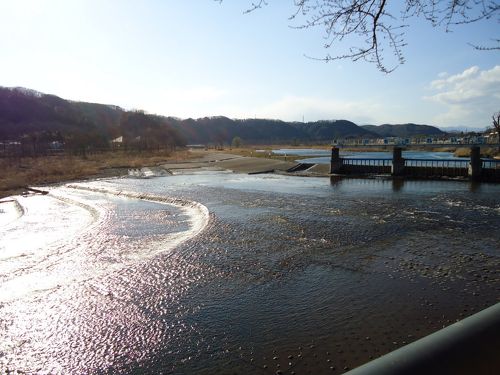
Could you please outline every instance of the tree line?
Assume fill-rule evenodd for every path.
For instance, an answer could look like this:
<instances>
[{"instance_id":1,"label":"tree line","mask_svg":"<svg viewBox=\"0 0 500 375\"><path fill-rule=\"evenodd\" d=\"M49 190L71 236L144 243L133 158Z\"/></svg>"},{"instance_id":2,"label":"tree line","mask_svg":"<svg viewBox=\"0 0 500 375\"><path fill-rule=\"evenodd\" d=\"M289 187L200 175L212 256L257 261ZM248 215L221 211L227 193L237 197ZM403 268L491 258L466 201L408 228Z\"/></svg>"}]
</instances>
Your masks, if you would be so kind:
<instances>
[{"instance_id":1,"label":"tree line","mask_svg":"<svg viewBox=\"0 0 500 375\"><path fill-rule=\"evenodd\" d=\"M19 88L0 88L0 156L38 156L62 153L85 154L119 149L129 151L160 150L171 150L184 145L185 141L165 117L145 113L144 111L126 111L119 107L99 104L68 101L52 95L41 94L31 90Z\"/></svg>"}]
</instances>

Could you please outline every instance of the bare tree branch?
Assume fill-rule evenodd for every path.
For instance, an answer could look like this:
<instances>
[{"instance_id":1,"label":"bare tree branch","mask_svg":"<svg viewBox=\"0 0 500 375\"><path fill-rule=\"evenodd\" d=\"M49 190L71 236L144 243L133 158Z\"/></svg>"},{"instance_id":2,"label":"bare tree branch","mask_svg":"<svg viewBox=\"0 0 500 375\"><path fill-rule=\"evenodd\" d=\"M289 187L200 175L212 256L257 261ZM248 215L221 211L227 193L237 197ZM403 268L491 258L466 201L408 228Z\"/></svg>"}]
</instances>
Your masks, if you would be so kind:
<instances>
[{"instance_id":1,"label":"bare tree branch","mask_svg":"<svg viewBox=\"0 0 500 375\"><path fill-rule=\"evenodd\" d=\"M334 60L349 59L353 61L364 60L375 64L379 70L385 73L389 73L405 62L402 48L406 47L404 30L408 27L405 21L413 17L420 17L428 21L435 27L443 27L445 32L450 32L452 28L486 20L496 20L500 24L500 1L496 0L405 0L400 2L400 9L396 17L387 10L389 1L383 0L294 0L295 11L288 19L295 21L300 21L299 25L290 26L297 29L306 29L319 27L324 29L325 49L336 51L333 55L328 54L321 58L306 56L315 60L330 61ZM488 51L500 49L500 39L493 38L493 45L485 46L468 43L476 50ZM260 0L255 2L243 13L249 13L268 5L269 0ZM342 52L342 45L348 41L352 41L351 46ZM392 59L388 64L384 58L392 55ZM397 11L391 7L392 12ZM391 1L391 6L395 6Z\"/></svg>"},{"instance_id":2,"label":"bare tree branch","mask_svg":"<svg viewBox=\"0 0 500 375\"><path fill-rule=\"evenodd\" d=\"M474 49L482 51L487 51L500 50L500 39L492 39L493 43L496 43L496 45L484 46L477 45L469 43L468 44L474 48Z\"/></svg>"},{"instance_id":3,"label":"bare tree branch","mask_svg":"<svg viewBox=\"0 0 500 375\"><path fill-rule=\"evenodd\" d=\"M258 2L254 3L252 3L250 8L244 11L245 14L255 11L257 9L259 9L263 7L261 6L265 6L269 4L265 1L267 0L259 0Z\"/></svg>"}]
</instances>

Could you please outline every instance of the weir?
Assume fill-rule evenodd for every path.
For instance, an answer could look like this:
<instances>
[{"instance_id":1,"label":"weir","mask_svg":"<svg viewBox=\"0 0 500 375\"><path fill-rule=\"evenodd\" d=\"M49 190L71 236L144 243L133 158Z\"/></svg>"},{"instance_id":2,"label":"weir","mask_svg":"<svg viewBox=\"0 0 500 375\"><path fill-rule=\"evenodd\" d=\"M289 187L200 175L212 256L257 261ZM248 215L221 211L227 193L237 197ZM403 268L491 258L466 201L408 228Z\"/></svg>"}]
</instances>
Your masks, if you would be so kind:
<instances>
[{"instance_id":1,"label":"weir","mask_svg":"<svg viewBox=\"0 0 500 375\"><path fill-rule=\"evenodd\" d=\"M417 178L461 178L473 181L496 182L500 182L500 160L482 159L480 156L480 148L475 146L471 148L471 155L470 160L448 159L407 159L402 157L402 147L393 147L393 158L341 158L338 147L333 147L331 151L330 174L351 175L389 174L396 177Z\"/></svg>"}]
</instances>

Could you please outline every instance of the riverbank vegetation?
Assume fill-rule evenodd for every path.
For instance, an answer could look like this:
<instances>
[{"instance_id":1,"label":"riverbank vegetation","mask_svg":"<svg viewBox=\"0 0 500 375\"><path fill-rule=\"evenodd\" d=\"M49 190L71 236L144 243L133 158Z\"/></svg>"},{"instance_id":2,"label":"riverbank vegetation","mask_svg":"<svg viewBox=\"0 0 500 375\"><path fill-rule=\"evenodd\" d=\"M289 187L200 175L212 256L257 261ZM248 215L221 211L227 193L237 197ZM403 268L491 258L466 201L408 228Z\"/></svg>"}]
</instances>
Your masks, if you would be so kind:
<instances>
[{"instance_id":1,"label":"riverbank vegetation","mask_svg":"<svg viewBox=\"0 0 500 375\"><path fill-rule=\"evenodd\" d=\"M167 151L135 153L127 153L119 151L100 153L85 156L77 155L50 156L40 157L6 158L0 159L0 169L2 173L0 180L0 198L23 192L27 186L48 184L93 178L117 176L127 174L129 168L139 168L147 166L157 166L163 163L188 159L193 156L186 150L171 152Z\"/></svg>"},{"instance_id":2,"label":"riverbank vegetation","mask_svg":"<svg viewBox=\"0 0 500 375\"><path fill-rule=\"evenodd\" d=\"M500 156L500 153L498 149L493 147L487 147L483 148L482 146L481 151L481 156L484 157L492 158L496 158ZM470 147L458 147L460 148L456 148L454 152L454 156L459 157L469 157L470 155Z\"/></svg>"}]
</instances>

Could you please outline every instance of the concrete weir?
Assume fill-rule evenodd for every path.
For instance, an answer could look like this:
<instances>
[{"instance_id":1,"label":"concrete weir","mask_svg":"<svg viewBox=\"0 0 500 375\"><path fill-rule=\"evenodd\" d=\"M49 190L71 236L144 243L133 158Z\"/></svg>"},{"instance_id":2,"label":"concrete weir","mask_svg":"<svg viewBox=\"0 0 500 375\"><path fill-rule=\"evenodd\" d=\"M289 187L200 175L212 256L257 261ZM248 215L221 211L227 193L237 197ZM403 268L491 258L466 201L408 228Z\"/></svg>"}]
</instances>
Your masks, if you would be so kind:
<instances>
[{"instance_id":1,"label":"concrete weir","mask_svg":"<svg viewBox=\"0 0 500 375\"><path fill-rule=\"evenodd\" d=\"M472 181L500 182L500 160L482 159L480 155L480 148L476 146L471 147L471 155L470 160L450 159L407 159L402 157L402 147L393 147L393 158L340 158L339 148L333 147L331 151L330 174L350 175L391 174L391 176L405 178L455 178L468 179Z\"/></svg>"}]
</instances>

